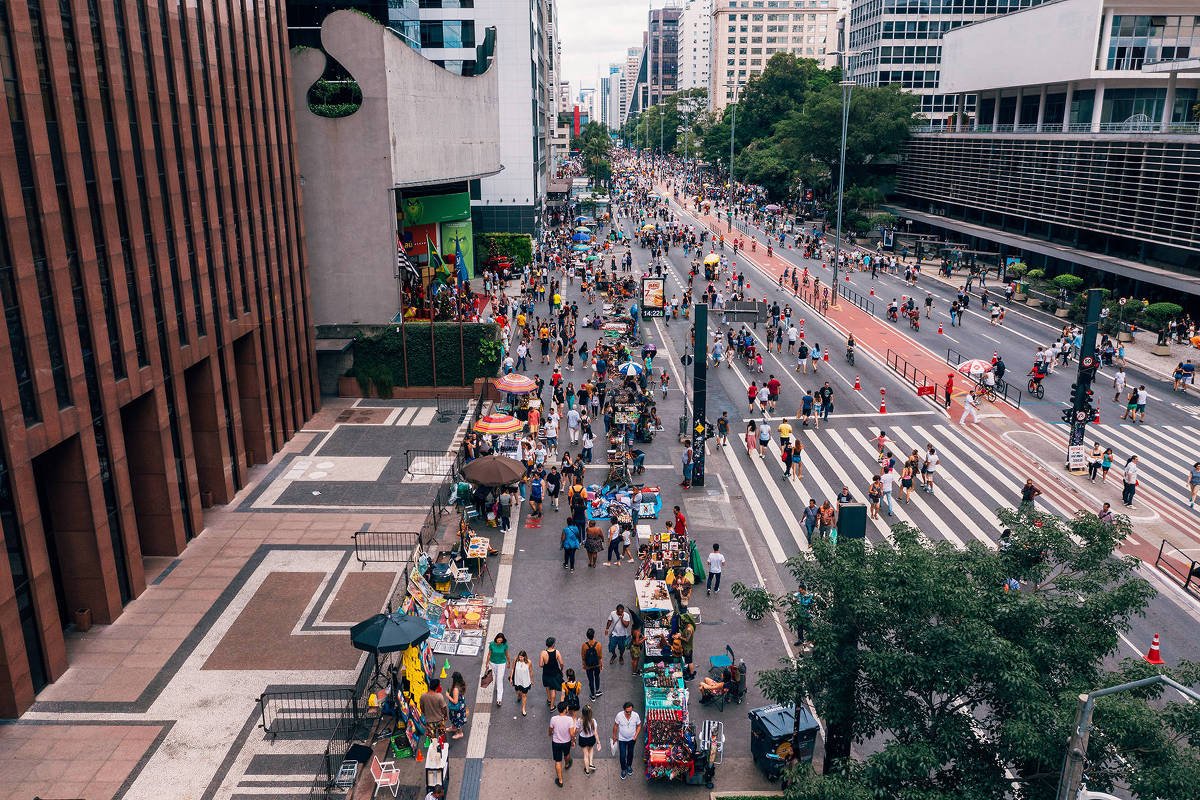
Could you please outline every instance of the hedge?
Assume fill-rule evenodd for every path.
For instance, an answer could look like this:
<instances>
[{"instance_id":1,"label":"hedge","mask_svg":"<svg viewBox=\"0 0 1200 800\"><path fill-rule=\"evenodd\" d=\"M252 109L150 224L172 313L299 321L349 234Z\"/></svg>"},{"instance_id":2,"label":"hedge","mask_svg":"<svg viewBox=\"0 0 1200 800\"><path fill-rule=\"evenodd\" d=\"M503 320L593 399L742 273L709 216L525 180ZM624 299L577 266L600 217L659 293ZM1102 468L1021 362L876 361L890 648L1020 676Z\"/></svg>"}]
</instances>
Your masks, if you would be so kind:
<instances>
[{"instance_id":1,"label":"hedge","mask_svg":"<svg viewBox=\"0 0 1200 800\"><path fill-rule=\"evenodd\" d=\"M526 234L492 232L476 234L474 238L475 252L475 258L477 269L481 269L493 253L492 245L495 245L495 254L501 256L508 256L520 269L532 263L533 257L532 238Z\"/></svg>"},{"instance_id":2,"label":"hedge","mask_svg":"<svg viewBox=\"0 0 1200 800\"><path fill-rule=\"evenodd\" d=\"M434 323L432 342L429 322L408 322L397 331L393 328L374 336L360 335L354 339L354 364L346 374L357 379L364 392L373 385L381 397L389 397L394 386L456 386L471 385L478 377L495 377L502 357L498 325L490 323ZM436 352L436 384L434 380L434 352ZM407 384L405 364L407 354Z\"/></svg>"}]
</instances>

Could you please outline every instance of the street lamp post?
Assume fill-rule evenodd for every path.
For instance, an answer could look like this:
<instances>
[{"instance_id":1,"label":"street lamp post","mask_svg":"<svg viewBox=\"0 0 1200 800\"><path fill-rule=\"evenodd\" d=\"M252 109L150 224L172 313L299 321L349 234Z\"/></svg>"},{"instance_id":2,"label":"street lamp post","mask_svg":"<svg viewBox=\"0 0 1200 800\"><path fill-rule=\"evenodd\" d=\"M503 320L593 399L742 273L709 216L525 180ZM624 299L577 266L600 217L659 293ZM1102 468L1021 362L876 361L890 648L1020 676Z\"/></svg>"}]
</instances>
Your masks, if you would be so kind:
<instances>
[{"instance_id":1,"label":"street lamp post","mask_svg":"<svg viewBox=\"0 0 1200 800\"><path fill-rule=\"evenodd\" d=\"M727 218L727 231L732 232L733 197L734 195L734 147L736 128L736 121L738 106L738 100L737 95L738 89L738 85L735 78L730 140L729 175L729 184Z\"/></svg>"},{"instance_id":2,"label":"street lamp post","mask_svg":"<svg viewBox=\"0 0 1200 800\"><path fill-rule=\"evenodd\" d=\"M845 79L840 82L842 89L843 107L839 165L836 228L835 254L833 268L833 304L837 305L838 287L838 275L840 263L842 244L842 231L845 165L849 114L852 91L854 84L852 80Z\"/></svg>"}]
</instances>

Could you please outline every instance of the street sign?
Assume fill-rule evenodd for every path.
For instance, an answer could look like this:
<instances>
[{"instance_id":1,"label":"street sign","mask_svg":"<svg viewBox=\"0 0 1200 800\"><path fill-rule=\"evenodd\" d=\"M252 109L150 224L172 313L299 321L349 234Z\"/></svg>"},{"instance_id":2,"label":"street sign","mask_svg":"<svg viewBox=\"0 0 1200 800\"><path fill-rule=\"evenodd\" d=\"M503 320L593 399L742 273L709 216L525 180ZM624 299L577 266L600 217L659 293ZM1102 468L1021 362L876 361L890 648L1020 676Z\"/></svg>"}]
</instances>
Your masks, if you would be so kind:
<instances>
[{"instance_id":1,"label":"street sign","mask_svg":"<svg viewBox=\"0 0 1200 800\"><path fill-rule=\"evenodd\" d=\"M924 385L917 387L917 397L926 396L936 396L936 385Z\"/></svg>"},{"instance_id":2,"label":"street sign","mask_svg":"<svg viewBox=\"0 0 1200 800\"><path fill-rule=\"evenodd\" d=\"M1096 361L1094 356L1089 355L1083 357L1081 366L1085 369L1093 369L1096 365Z\"/></svg>"},{"instance_id":3,"label":"street sign","mask_svg":"<svg viewBox=\"0 0 1200 800\"><path fill-rule=\"evenodd\" d=\"M1068 449L1068 469L1073 472L1087 472L1087 448L1084 446L1070 446Z\"/></svg>"}]
</instances>

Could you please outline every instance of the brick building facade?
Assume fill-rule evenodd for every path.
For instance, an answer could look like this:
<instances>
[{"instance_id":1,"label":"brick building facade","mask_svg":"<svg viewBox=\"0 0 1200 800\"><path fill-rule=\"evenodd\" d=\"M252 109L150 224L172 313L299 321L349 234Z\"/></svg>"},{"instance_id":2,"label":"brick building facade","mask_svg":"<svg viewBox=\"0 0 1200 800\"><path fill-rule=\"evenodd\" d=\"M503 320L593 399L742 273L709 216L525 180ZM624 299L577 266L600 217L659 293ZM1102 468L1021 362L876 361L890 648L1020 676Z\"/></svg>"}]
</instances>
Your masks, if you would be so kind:
<instances>
[{"instance_id":1,"label":"brick building facade","mask_svg":"<svg viewBox=\"0 0 1200 800\"><path fill-rule=\"evenodd\" d=\"M96 623L109 623L146 587L143 558L176 556L202 528L202 507L228 502L245 482L250 465L266 462L318 406L291 112L284 0L188 2L181 0L0 0L0 59L6 102L0 110L0 448L0 523L8 558L0 563L0 717L14 717L68 667L63 633L77 609L88 609Z\"/></svg>"}]
</instances>

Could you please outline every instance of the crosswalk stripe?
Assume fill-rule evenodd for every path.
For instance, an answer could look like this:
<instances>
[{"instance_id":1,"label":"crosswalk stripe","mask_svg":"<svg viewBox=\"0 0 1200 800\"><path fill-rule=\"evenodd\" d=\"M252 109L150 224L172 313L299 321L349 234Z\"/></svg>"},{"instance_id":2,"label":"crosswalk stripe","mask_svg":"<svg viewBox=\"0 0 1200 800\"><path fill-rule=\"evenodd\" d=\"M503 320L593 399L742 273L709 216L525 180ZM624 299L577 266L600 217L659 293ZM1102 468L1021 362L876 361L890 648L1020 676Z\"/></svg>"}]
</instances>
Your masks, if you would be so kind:
<instances>
[{"instance_id":1,"label":"crosswalk stripe","mask_svg":"<svg viewBox=\"0 0 1200 800\"><path fill-rule=\"evenodd\" d=\"M920 491L919 487L913 486L925 500L931 503L936 497L949 511L948 500L953 500L945 489L952 488L978 513L978 517L960 513L956 514L956 520L970 530L977 540L991 547L996 547L993 538L986 533L975 523L975 519L993 519L993 510L983 506L976 494L966 489L958 480L956 473L967 474L968 470L953 470L943 460L940 464L935 477L935 492L931 497ZM894 433L898 440L906 441L910 448L921 449L914 439L910 438L908 432L901 429L894 429ZM940 442L934 446L942 456L946 455Z\"/></svg>"},{"instance_id":2,"label":"crosswalk stripe","mask_svg":"<svg viewBox=\"0 0 1200 800\"><path fill-rule=\"evenodd\" d=\"M778 509L785 525L800 549L806 552L810 547L803 532L803 527L794 510L782 493L777 485L777 476L772 474L770 469L763 463L765 459L754 454L748 454L748 458L755 466L756 471L766 488L774 503ZM777 460L781 469L782 462ZM770 446L767 452L771 452Z\"/></svg>"},{"instance_id":3,"label":"crosswalk stripe","mask_svg":"<svg viewBox=\"0 0 1200 800\"><path fill-rule=\"evenodd\" d=\"M1177 426L1164 426L1163 429L1171 433L1180 439L1188 443L1200 453L1200 431L1190 428L1184 428Z\"/></svg>"},{"instance_id":4,"label":"crosswalk stripe","mask_svg":"<svg viewBox=\"0 0 1200 800\"><path fill-rule=\"evenodd\" d=\"M963 439L958 432L947 426L938 426L929 431L921 427L914 427L913 431L929 441L938 443L939 450L955 459L954 466L962 470L983 491L990 497L997 507L1010 506L1012 500L1002 495L995 486L996 480L1005 483L1014 491L1019 488L1018 484L997 467L986 462L971 443ZM986 474L982 477L965 462L969 459Z\"/></svg>"},{"instance_id":5,"label":"crosswalk stripe","mask_svg":"<svg viewBox=\"0 0 1200 800\"><path fill-rule=\"evenodd\" d=\"M763 533L772 556L776 563L780 564L786 562L786 554L765 511L738 461L740 455L728 446L722 448L725 452L735 479L742 488L745 494L745 499L751 510L762 522L759 527ZM802 551L810 550L806 542L800 544L803 538L797 531L795 535Z\"/></svg>"},{"instance_id":6,"label":"crosswalk stripe","mask_svg":"<svg viewBox=\"0 0 1200 800\"><path fill-rule=\"evenodd\" d=\"M436 407L421 407L417 414L413 418L411 424L414 426L425 426L430 424L436 414Z\"/></svg>"},{"instance_id":7,"label":"crosswalk stripe","mask_svg":"<svg viewBox=\"0 0 1200 800\"><path fill-rule=\"evenodd\" d=\"M1155 450L1146 446L1144 442L1140 442L1133 436L1123 431L1111 430L1108 433L1110 439L1123 443L1128 450L1124 457L1118 460L1117 464L1123 465L1128 457L1135 454L1140 456L1139 461L1141 472L1148 484L1156 484L1160 478L1167 485L1158 487L1172 493L1178 487L1171 484L1178 484L1179 475L1170 473L1153 458L1147 456L1152 453L1157 454Z\"/></svg>"},{"instance_id":8,"label":"crosswalk stripe","mask_svg":"<svg viewBox=\"0 0 1200 800\"><path fill-rule=\"evenodd\" d=\"M855 458L850 445L835 431L831 430L827 432L831 440L845 455L847 459L857 467L861 475L860 481L864 484L869 483L871 479L878 471L877 466L864 464ZM930 541L928 536L917 523L898 500L898 492L893 489L892 498L893 515L900 521L907 523L920 531L923 538ZM886 517L887 503L885 498L880 503L880 509L883 515L879 521L886 525L883 518Z\"/></svg>"},{"instance_id":9,"label":"crosswalk stripe","mask_svg":"<svg viewBox=\"0 0 1200 800\"><path fill-rule=\"evenodd\" d=\"M951 530L948 524L938 515L932 512L927 503L921 501L916 507L926 509L929 522L942 534L943 538L960 548L965 546L961 538ZM860 440L859 452L865 451L868 456L874 458L878 454L874 441ZM894 503L899 511L898 498L898 491L894 491L893 498ZM918 490L918 500L924 499L923 493ZM912 522L914 526L921 527L918 523ZM917 480L914 476L914 489ZM982 530L978 533L982 536Z\"/></svg>"},{"instance_id":10,"label":"crosswalk stripe","mask_svg":"<svg viewBox=\"0 0 1200 800\"><path fill-rule=\"evenodd\" d=\"M408 425L411 418L419 409L421 407L414 406L410 407L406 407L400 410L393 424L396 426L403 426Z\"/></svg>"},{"instance_id":11,"label":"crosswalk stripe","mask_svg":"<svg viewBox=\"0 0 1200 800\"><path fill-rule=\"evenodd\" d=\"M836 458L825 448L824 444L818 437L818 431L804 431L807 434L805 448L811 447L820 453L821 457L824 461L823 467L833 470L842 483L849 487L853 486L858 487L860 482L850 477L842 467L842 459ZM805 478L810 479L819 486L821 496L832 500L838 493L838 489L834 489L825 478L825 472L817 467L810 455L810 462L805 472ZM880 536L887 539L890 535L890 528L883 519L872 520L868 517L869 521L874 522ZM808 504L802 493L801 501ZM797 487L798 493L801 487Z\"/></svg>"}]
</instances>

